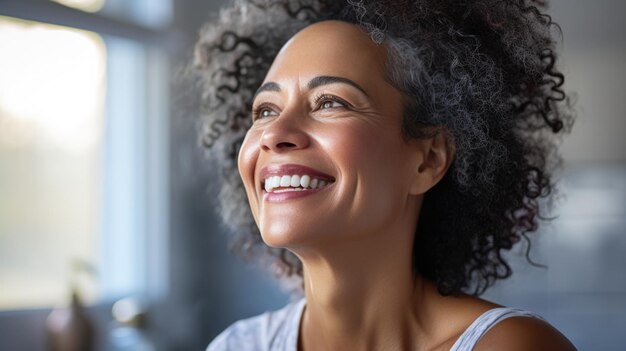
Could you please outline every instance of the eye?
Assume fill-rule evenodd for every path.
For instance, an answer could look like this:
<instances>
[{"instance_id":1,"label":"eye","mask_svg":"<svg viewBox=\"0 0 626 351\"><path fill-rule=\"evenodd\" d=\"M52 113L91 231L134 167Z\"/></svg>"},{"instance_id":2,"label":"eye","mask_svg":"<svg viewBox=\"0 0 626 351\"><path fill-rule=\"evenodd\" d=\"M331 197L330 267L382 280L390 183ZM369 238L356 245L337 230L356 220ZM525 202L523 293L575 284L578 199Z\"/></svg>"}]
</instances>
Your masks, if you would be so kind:
<instances>
[{"instance_id":1,"label":"eye","mask_svg":"<svg viewBox=\"0 0 626 351\"><path fill-rule=\"evenodd\" d=\"M259 117L268 117L272 115L273 111L272 111L268 109L262 109L260 113L259 112Z\"/></svg>"},{"instance_id":2,"label":"eye","mask_svg":"<svg viewBox=\"0 0 626 351\"><path fill-rule=\"evenodd\" d=\"M255 108L252 113L253 121L255 121L258 119L274 116L278 115L278 114L273 107L268 105L269 104L261 104L261 105Z\"/></svg>"},{"instance_id":3,"label":"eye","mask_svg":"<svg viewBox=\"0 0 626 351\"><path fill-rule=\"evenodd\" d=\"M315 97L315 102L319 110L329 109L336 108L344 108L350 105L342 99L332 95L323 94L316 98Z\"/></svg>"},{"instance_id":4,"label":"eye","mask_svg":"<svg viewBox=\"0 0 626 351\"><path fill-rule=\"evenodd\" d=\"M323 102L322 103L320 107L321 109L325 109L337 107L344 107L344 105L338 101L328 100Z\"/></svg>"}]
</instances>

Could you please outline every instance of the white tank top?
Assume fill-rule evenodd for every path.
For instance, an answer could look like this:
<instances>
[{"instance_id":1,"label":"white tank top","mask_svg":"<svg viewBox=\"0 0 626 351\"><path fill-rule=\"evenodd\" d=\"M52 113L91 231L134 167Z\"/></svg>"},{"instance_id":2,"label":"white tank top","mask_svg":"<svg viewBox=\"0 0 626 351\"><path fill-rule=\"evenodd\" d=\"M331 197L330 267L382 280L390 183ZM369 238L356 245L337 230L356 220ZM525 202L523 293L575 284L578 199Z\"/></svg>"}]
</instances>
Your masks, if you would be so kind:
<instances>
[{"instance_id":1,"label":"white tank top","mask_svg":"<svg viewBox=\"0 0 626 351\"><path fill-rule=\"evenodd\" d=\"M297 351L298 338L300 322L306 301L304 298L286 306L279 310L271 312L266 312L257 316L235 322L215 338L209 345L206 351ZM468 327L451 348L450 351L471 351L482 336L497 323L507 318L521 316L543 319L539 316L530 312L513 308L494 308L482 314Z\"/></svg>"}]
</instances>

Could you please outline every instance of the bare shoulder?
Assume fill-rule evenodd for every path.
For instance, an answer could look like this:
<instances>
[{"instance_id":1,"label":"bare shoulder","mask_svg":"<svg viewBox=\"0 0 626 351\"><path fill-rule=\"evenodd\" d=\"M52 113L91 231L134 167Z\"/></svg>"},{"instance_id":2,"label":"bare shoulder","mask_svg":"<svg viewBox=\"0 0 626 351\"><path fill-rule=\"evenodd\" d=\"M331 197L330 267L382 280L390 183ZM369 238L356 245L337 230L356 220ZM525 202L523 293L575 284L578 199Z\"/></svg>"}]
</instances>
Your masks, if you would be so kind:
<instances>
[{"instance_id":1,"label":"bare shoulder","mask_svg":"<svg viewBox=\"0 0 626 351\"><path fill-rule=\"evenodd\" d=\"M558 351L575 351L576 349L572 343L561 333L555 328L545 321L536 318L526 317L511 317L497 324L484 335L475 346L474 350L479 351L501 350L518 351L528 351L532 350L537 351L543 350Z\"/></svg>"}]
</instances>

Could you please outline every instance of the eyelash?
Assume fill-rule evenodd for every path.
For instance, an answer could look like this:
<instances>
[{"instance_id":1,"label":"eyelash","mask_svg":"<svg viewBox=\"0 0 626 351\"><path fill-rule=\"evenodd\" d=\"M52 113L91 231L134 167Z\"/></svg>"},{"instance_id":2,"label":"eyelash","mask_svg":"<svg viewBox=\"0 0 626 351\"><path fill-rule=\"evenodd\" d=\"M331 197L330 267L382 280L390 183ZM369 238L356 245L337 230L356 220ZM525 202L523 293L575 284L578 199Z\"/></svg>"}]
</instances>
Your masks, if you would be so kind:
<instances>
[{"instance_id":1,"label":"eyelash","mask_svg":"<svg viewBox=\"0 0 626 351\"><path fill-rule=\"evenodd\" d=\"M318 95L314 98L314 102L316 107L316 109L320 109L323 104L327 102L335 102L339 103L343 105L342 107L350 107L351 105L344 100L333 95L326 94L322 94ZM262 118L261 113L266 110L270 110L275 109L275 105L266 103L262 103L253 110L252 116L254 121L260 118Z\"/></svg>"},{"instance_id":2,"label":"eyelash","mask_svg":"<svg viewBox=\"0 0 626 351\"><path fill-rule=\"evenodd\" d=\"M326 102L330 101L339 103L343 105L343 107L350 107L350 104L348 103L344 100L333 95L325 94L322 93L314 98L315 105L319 108L318 109Z\"/></svg>"}]
</instances>

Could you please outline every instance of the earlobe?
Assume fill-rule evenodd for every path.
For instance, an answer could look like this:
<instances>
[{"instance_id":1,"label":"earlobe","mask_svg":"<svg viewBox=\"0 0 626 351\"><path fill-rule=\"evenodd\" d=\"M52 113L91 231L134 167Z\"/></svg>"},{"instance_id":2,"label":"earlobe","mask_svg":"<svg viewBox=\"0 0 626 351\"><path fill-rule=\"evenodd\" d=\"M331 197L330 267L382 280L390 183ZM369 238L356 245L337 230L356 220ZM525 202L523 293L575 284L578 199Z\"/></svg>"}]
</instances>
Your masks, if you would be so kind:
<instances>
[{"instance_id":1,"label":"earlobe","mask_svg":"<svg viewBox=\"0 0 626 351\"><path fill-rule=\"evenodd\" d=\"M423 194L438 183L443 177L451 165L454 155L454 142L452 138L446 130L442 128L437 131L432 137L420 140L420 146L418 151L421 155L421 160L416 163L414 176L410 188L410 195L417 195Z\"/></svg>"}]
</instances>

